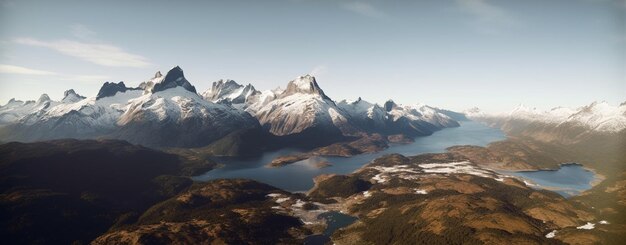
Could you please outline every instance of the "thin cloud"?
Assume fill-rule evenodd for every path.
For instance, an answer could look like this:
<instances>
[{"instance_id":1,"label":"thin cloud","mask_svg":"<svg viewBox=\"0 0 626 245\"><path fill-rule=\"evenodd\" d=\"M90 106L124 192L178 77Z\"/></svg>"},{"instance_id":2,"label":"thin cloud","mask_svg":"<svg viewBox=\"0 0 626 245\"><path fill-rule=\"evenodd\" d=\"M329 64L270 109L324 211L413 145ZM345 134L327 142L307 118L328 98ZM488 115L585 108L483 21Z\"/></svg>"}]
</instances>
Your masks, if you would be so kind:
<instances>
[{"instance_id":1,"label":"thin cloud","mask_svg":"<svg viewBox=\"0 0 626 245\"><path fill-rule=\"evenodd\" d=\"M76 37L80 39L88 40L93 38L96 36L96 32L85 26L81 24L74 24L70 26L71 34Z\"/></svg>"},{"instance_id":2,"label":"thin cloud","mask_svg":"<svg viewBox=\"0 0 626 245\"><path fill-rule=\"evenodd\" d=\"M381 18L385 16L385 13L380 10L372 5L368 3L364 2L348 2L348 3L341 4L343 8L352 12L369 17L377 18Z\"/></svg>"},{"instance_id":3,"label":"thin cloud","mask_svg":"<svg viewBox=\"0 0 626 245\"><path fill-rule=\"evenodd\" d=\"M458 7L463 11L470 14L476 18L476 23L481 24L483 28L492 28L496 26L506 26L515 25L519 22L508 12L504 9L500 7L496 6L492 4L487 0L455 0Z\"/></svg>"},{"instance_id":4,"label":"thin cloud","mask_svg":"<svg viewBox=\"0 0 626 245\"><path fill-rule=\"evenodd\" d=\"M25 67L20 66L10 65L0 64L0 73L10 74L31 75L57 75L57 73L49 71L33 69Z\"/></svg>"},{"instance_id":5,"label":"thin cloud","mask_svg":"<svg viewBox=\"0 0 626 245\"><path fill-rule=\"evenodd\" d=\"M83 75L67 74L63 74L51 71L41 70L20 66L3 64L0 64L0 73L7 74L27 75L46 76L50 76L59 79L72 81L87 82L102 82L108 79L108 76L96 75Z\"/></svg>"},{"instance_id":6,"label":"thin cloud","mask_svg":"<svg viewBox=\"0 0 626 245\"><path fill-rule=\"evenodd\" d=\"M19 38L14 41L19 44L47 48L54 50L68 56L75 57L99 65L113 67L131 67L136 68L147 67L151 65L145 57L127 52L120 48L109 44L83 42L67 40L43 41L31 38Z\"/></svg>"}]
</instances>

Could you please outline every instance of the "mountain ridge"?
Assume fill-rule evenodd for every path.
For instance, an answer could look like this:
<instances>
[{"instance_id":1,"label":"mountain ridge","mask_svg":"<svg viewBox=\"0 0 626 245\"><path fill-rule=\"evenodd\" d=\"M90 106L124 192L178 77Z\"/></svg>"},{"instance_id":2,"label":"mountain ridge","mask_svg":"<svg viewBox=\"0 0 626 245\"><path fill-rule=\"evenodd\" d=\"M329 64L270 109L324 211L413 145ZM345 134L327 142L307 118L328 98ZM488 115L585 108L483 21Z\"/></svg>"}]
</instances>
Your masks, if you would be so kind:
<instances>
[{"instance_id":1,"label":"mountain ridge","mask_svg":"<svg viewBox=\"0 0 626 245\"><path fill-rule=\"evenodd\" d=\"M302 144L313 148L371 133L394 134L405 134L412 137L428 135L439 129L458 126L456 121L426 105L408 106L396 106L394 110L381 113L380 118L375 118L377 126L359 122L362 111L352 111L345 105L336 102L326 95L314 76L304 75L289 81L285 89L257 91L252 84L243 85L228 79L217 80L208 91L201 93L185 78L182 68L175 66L164 75L157 71L152 78L143 82L137 87L129 87L122 81L117 83L105 82L95 97L80 96L72 89L65 91L62 101L53 101L45 94L37 101L20 102L14 99L0 108L0 139L4 141L33 141L66 138L88 139L93 138L107 138L127 140L134 143L155 147L200 147L208 145L234 132L244 129L269 132L269 137L279 137L284 144ZM372 107L378 112L381 106L362 101ZM242 135L264 135L259 132Z\"/></svg>"}]
</instances>

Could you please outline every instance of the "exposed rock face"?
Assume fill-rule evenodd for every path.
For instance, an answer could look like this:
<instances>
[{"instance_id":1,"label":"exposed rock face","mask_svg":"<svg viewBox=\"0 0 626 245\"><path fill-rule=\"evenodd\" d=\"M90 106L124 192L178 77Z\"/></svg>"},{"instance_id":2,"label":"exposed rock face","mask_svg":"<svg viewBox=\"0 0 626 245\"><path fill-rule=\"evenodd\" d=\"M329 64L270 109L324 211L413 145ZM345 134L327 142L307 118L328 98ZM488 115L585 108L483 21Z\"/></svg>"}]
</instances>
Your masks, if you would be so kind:
<instances>
[{"instance_id":1,"label":"exposed rock face","mask_svg":"<svg viewBox=\"0 0 626 245\"><path fill-rule=\"evenodd\" d=\"M188 91L196 93L196 89L190 82L185 79L183 71L178 65L168 72L165 76L161 82L155 83L151 91L153 93L166 90L166 89L173 88L178 86L182 87ZM158 72L155 77L159 75Z\"/></svg>"},{"instance_id":2,"label":"exposed rock face","mask_svg":"<svg viewBox=\"0 0 626 245\"><path fill-rule=\"evenodd\" d=\"M150 80L142 82L138 87L139 88L147 92L152 90L153 87L155 83L160 82L162 79L163 81L163 76L161 72L159 71L157 71L154 76Z\"/></svg>"},{"instance_id":3,"label":"exposed rock face","mask_svg":"<svg viewBox=\"0 0 626 245\"><path fill-rule=\"evenodd\" d=\"M110 97L115 95L119 92L125 92L128 90L134 90L138 88L128 88L124 83L120 81L119 83L115 83L105 82L99 91L96 97L96 99L100 99L106 97Z\"/></svg>"},{"instance_id":4,"label":"exposed rock face","mask_svg":"<svg viewBox=\"0 0 626 245\"><path fill-rule=\"evenodd\" d=\"M389 100L385 102L384 107L385 111L389 112L393 110L393 109L397 107L397 105L393 100Z\"/></svg>"}]
</instances>

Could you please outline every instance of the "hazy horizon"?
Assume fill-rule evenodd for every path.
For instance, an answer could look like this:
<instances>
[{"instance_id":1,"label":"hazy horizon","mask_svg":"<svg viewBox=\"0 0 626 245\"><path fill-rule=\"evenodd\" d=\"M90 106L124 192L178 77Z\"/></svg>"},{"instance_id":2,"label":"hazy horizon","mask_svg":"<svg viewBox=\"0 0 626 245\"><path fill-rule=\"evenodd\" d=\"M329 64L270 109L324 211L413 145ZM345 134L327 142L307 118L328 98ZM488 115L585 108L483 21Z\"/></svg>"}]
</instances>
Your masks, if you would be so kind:
<instances>
[{"instance_id":1,"label":"hazy horizon","mask_svg":"<svg viewBox=\"0 0 626 245\"><path fill-rule=\"evenodd\" d=\"M10 99L35 100L44 92L57 101L68 88L84 96L95 96L102 83L123 81L130 87L148 79L157 71L165 72L177 64L182 67L187 78L201 94L219 79L232 79L242 84L250 83L260 90L282 87L297 76L312 73L326 93L334 100L362 98L378 104L390 99L402 104L425 103L437 107L459 111L476 106L490 112L507 111L522 103L542 110L558 106L577 107L599 100L618 105L626 100L626 4L623 0L526 1L451 0L447 1L396 1L391 4L381 1L325 1L284 0L263 2L253 1L203 2L135 2L61 1L67 4L42 1L0 1L0 104L4 105Z\"/></svg>"}]
</instances>

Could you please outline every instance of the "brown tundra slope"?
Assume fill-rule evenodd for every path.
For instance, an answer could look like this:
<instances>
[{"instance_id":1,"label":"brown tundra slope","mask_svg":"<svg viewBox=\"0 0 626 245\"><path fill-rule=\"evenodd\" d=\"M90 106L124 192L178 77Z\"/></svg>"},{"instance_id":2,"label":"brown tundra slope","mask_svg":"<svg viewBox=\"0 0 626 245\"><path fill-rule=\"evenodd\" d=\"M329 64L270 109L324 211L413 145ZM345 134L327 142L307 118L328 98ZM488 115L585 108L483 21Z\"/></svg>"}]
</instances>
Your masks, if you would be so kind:
<instances>
[{"instance_id":1,"label":"brown tundra slope","mask_svg":"<svg viewBox=\"0 0 626 245\"><path fill-rule=\"evenodd\" d=\"M505 243L522 244L559 244L563 243L580 244L618 244L621 233L609 224L598 224L605 218L590 206L582 202L566 199L553 192L531 188L516 178L508 177L478 166L462 155L451 153L427 154L411 157L399 155L390 155L379 158L352 174L345 176L332 175L318 178L316 185L309 193L310 197L318 201L328 203L335 201L334 207L359 218L357 222L335 233L332 237L332 243L339 244L501 244ZM588 222L596 224L595 230L576 229ZM555 236L547 235L556 230Z\"/></svg>"}]
</instances>

